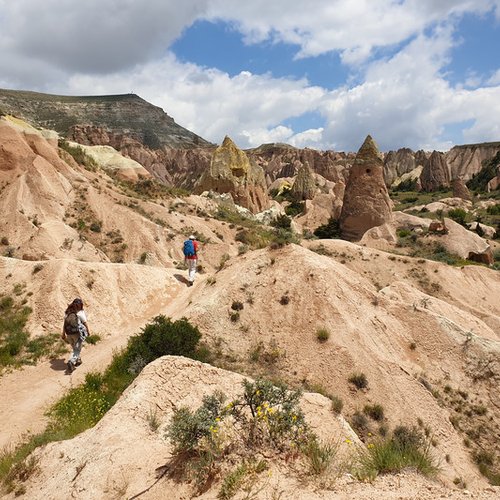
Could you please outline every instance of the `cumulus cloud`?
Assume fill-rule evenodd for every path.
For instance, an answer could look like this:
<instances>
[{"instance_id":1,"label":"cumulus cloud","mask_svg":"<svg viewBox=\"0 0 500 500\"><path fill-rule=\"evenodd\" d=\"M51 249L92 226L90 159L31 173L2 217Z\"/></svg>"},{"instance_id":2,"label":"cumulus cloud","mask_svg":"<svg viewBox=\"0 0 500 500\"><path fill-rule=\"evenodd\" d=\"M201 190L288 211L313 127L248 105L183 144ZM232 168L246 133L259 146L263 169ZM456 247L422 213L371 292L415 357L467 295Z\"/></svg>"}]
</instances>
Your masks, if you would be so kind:
<instances>
[{"instance_id":1,"label":"cumulus cloud","mask_svg":"<svg viewBox=\"0 0 500 500\"><path fill-rule=\"evenodd\" d=\"M112 94L133 92L164 109L179 123L213 142L220 142L227 133L242 147L252 147L264 142L286 142L299 147L309 146L325 149L357 150L367 133L373 134L383 150L406 146L429 149L449 147L448 124L469 123L463 134L463 141L498 140L499 132L495 117L500 115L500 77L498 71L488 77L476 75L455 88L448 82L443 70L449 62L451 49L458 44L453 31L463 13L495 13L500 19L500 0L380 0L376 2L341 0L312 0L308 2L268 1L236 2L232 0L92 0L78 3L67 0L0 0L0 86L67 94ZM311 57L336 50L351 70L351 79L342 87L329 89L311 85L306 79L276 78L269 74L253 74L245 70L233 76L217 69L179 62L168 50L173 41L197 19L223 20L242 33L248 43L267 41L296 44L298 57ZM283 124L291 119L312 112L322 113L324 126L304 131ZM378 48L390 48L382 60Z\"/></svg>"},{"instance_id":2,"label":"cumulus cloud","mask_svg":"<svg viewBox=\"0 0 500 500\"><path fill-rule=\"evenodd\" d=\"M484 89L467 90L452 87L441 73L441 69L448 60L449 51L453 45L452 29L438 29L432 37L420 36L391 58L374 62L368 66L363 83L351 88L338 89L326 94L323 100L322 109L327 121L322 141L340 149L357 150L367 134L373 135L382 150L394 149L403 145L416 149L449 149L450 143L445 134L447 125L473 120L474 125L464 133L464 141L477 140L498 140L499 134L497 117L500 110L500 86Z\"/></svg>"},{"instance_id":3,"label":"cumulus cloud","mask_svg":"<svg viewBox=\"0 0 500 500\"><path fill-rule=\"evenodd\" d=\"M127 68L161 55L173 40L181 34L182 30L203 13L208 0L185 0L181 2L169 0L128 0L124 1L108 0L88 0L81 2L62 0L18 0L14 1L0 0L0 54L9 53L20 58L20 65L34 59L52 69L104 74ZM0 55L0 68L5 71L7 61Z\"/></svg>"},{"instance_id":4,"label":"cumulus cloud","mask_svg":"<svg viewBox=\"0 0 500 500\"><path fill-rule=\"evenodd\" d=\"M279 124L289 117L298 116L317 107L326 90L308 84L306 80L277 79L269 75L256 75L246 72L230 77L227 73L190 64L180 63L171 53L162 59L138 66L132 71L103 76L74 75L66 87L71 94L81 94L90 88L97 94L134 92L162 107L183 126L218 144L227 133L242 147L256 146L258 141L267 142L286 140L293 136L293 131Z\"/></svg>"},{"instance_id":5,"label":"cumulus cloud","mask_svg":"<svg viewBox=\"0 0 500 500\"><path fill-rule=\"evenodd\" d=\"M375 48L399 44L420 33L433 24L467 12L484 13L496 8L497 15L500 9L498 0L402 0L355 1L349 0L310 0L306 2L290 2L286 0L255 0L243 3L230 0L211 0L207 14L213 18L232 21L245 36L248 43L252 43L270 40L298 45L298 57L314 56L332 51L339 51L344 61L349 64L357 64L369 58Z\"/></svg>"}]
</instances>

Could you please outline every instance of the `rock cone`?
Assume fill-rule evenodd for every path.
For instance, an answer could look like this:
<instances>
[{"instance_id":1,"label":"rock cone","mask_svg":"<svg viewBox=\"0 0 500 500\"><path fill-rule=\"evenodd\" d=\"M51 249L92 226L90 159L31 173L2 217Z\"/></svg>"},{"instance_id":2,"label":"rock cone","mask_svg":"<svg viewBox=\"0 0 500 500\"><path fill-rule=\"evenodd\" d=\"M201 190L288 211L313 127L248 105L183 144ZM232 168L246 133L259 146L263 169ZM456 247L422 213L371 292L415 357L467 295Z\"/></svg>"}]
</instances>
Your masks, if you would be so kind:
<instances>
[{"instance_id":1,"label":"rock cone","mask_svg":"<svg viewBox=\"0 0 500 500\"><path fill-rule=\"evenodd\" d=\"M391 203L384 180L383 171L383 162L377 147L372 138L368 135L357 154L349 176L344 195L344 200L340 220L341 233L343 238L353 241L359 240L368 229L384 224L392 219Z\"/></svg>"},{"instance_id":2,"label":"rock cone","mask_svg":"<svg viewBox=\"0 0 500 500\"><path fill-rule=\"evenodd\" d=\"M195 192L200 193L204 191L214 191L220 193L230 193L236 203L248 209L254 213L267 209L270 204L267 194L267 188L263 169L250 161L245 152L239 149L227 135L221 145L216 149L213 155L209 169L204 172L200 180L195 187Z\"/></svg>"}]
</instances>

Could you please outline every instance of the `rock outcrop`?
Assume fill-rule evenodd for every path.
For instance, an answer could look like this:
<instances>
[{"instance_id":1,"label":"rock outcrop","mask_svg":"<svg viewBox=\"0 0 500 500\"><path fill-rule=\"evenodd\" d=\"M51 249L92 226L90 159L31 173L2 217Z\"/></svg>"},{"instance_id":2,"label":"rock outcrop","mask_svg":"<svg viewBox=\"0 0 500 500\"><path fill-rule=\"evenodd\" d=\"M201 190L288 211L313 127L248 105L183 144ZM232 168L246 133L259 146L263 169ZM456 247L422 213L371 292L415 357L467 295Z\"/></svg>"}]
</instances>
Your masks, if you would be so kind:
<instances>
[{"instance_id":1,"label":"rock outcrop","mask_svg":"<svg viewBox=\"0 0 500 500\"><path fill-rule=\"evenodd\" d=\"M452 180L451 185L453 193L453 198L460 198L464 200L471 201L472 199L471 193L461 178L456 178Z\"/></svg>"},{"instance_id":2,"label":"rock outcrop","mask_svg":"<svg viewBox=\"0 0 500 500\"><path fill-rule=\"evenodd\" d=\"M342 237L353 241L361 239L364 233L369 229L391 221L392 217L392 207L383 176L383 162L377 147L371 136L367 136L356 156L354 163L351 168L349 178L345 189L343 206L340 218L340 225Z\"/></svg>"},{"instance_id":3,"label":"rock outcrop","mask_svg":"<svg viewBox=\"0 0 500 500\"><path fill-rule=\"evenodd\" d=\"M230 193L236 203L256 213L269 208L270 204L265 180L264 171L248 158L245 152L239 149L230 138L226 136L221 146L215 150L209 167L204 173L195 187L195 193L201 193L205 191L214 191L218 193Z\"/></svg>"},{"instance_id":4,"label":"rock outcrop","mask_svg":"<svg viewBox=\"0 0 500 500\"><path fill-rule=\"evenodd\" d=\"M320 175L326 179L334 182L345 181L348 168L352 164L355 155L351 153L344 153L332 151L320 151L307 148L303 149L299 149L285 144L266 144L256 148L247 150L248 156L264 169L266 175L266 179L269 185L278 178L283 177L293 177L297 175L301 167L307 162L311 171Z\"/></svg>"},{"instance_id":5,"label":"rock outcrop","mask_svg":"<svg viewBox=\"0 0 500 500\"><path fill-rule=\"evenodd\" d=\"M424 166L420 179L423 191L434 191L450 185L450 174L444 153L433 151L428 161Z\"/></svg>"},{"instance_id":6,"label":"rock outcrop","mask_svg":"<svg viewBox=\"0 0 500 500\"><path fill-rule=\"evenodd\" d=\"M451 172L452 177L456 178L460 177L466 181L470 179L481 170L484 163L494 157L500 150L500 142L490 142L492 143L473 144L456 146L446 153L446 160Z\"/></svg>"},{"instance_id":7,"label":"rock outcrop","mask_svg":"<svg viewBox=\"0 0 500 500\"><path fill-rule=\"evenodd\" d=\"M415 158L415 154L410 148L402 148L396 151L390 151L385 155L384 162L384 178L387 186L391 186L395 180L399 178L403 175L414 170L417 166Z\"/></svg>"},{"instance_id":8,"label":"rock outcrop","mask_svg":"<svg viewBox=\"0 0 500 500\"><path fill-rule=\"evenodd\" d=\"M316 186L314 177L312 172L307 161L299 168L299 170L291 189L291 194L293 198L300 201L313 199L316 192Z\"/></svg>"}]
</instances>

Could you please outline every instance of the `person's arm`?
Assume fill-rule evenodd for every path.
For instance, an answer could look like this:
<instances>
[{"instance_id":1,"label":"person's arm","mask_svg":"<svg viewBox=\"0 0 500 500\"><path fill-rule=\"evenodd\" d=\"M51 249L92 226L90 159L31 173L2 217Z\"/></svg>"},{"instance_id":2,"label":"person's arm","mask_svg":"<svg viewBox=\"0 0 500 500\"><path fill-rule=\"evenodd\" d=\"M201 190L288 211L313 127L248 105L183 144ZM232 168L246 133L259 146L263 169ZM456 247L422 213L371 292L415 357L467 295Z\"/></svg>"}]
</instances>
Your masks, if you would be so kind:
<instances>
[{"instance_id":1,"label":"person's arm","mask_svg":"<svg viewBox=\"0 0 500 500\"><path fill-rule=\"evenodd\" d=\"M64 340L65 340L66 336L65 330L63 325L63 327L61 335L61 339Z\"/></svg>"}]
</instances>

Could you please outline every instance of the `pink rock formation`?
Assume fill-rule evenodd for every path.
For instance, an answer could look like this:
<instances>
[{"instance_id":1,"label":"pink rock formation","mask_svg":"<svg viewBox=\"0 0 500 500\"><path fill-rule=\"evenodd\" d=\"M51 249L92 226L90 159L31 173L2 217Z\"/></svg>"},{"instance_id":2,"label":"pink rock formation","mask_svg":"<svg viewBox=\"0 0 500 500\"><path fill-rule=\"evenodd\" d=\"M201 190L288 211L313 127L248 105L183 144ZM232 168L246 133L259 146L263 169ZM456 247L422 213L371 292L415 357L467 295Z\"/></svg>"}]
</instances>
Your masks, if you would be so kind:
<instances>
[{"instance_id":1,"label":"pink rock formation","mask_svg":"<svg viewBox=\"0 0 500 500\"><path fill-rule=\"evenodd\" d=\"M383 162L377 147L371 136L367 136L356 156L354 163L351 168L349 178L345 189L343 206L340 218L340 225L342 237L349 240L359 240L368 229L381 225L392 220L392 207L383 176Z\"/></svg>"}]
</instances>

